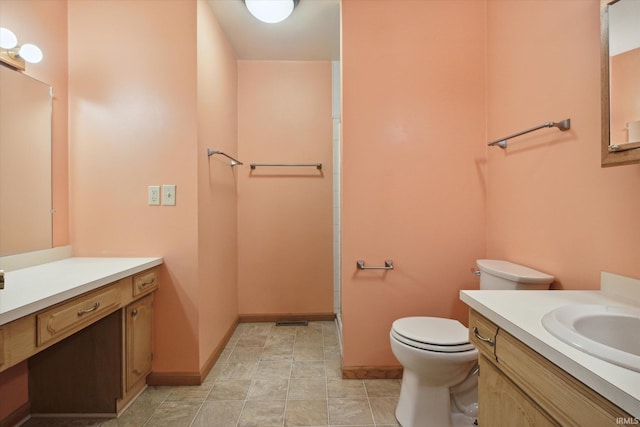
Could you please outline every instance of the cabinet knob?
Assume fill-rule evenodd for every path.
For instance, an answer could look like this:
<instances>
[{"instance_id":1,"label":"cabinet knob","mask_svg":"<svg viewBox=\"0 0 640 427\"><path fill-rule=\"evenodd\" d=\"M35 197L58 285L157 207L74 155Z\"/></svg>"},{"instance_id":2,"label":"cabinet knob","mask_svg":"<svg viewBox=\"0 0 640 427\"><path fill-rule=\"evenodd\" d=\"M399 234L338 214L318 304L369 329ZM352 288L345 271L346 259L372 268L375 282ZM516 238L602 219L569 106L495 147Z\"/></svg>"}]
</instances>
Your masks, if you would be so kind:
<instances>
[{"instance_id":1,"label":"cabinet knob","mask_svg":"<svg viewBox=\"0 0 640 427\"><path fill-rule=\"evenodd\" d=\"M136 316L138 313L137 309L133 309L131 313L132 316Z\"/></svg>"}]
</instances>

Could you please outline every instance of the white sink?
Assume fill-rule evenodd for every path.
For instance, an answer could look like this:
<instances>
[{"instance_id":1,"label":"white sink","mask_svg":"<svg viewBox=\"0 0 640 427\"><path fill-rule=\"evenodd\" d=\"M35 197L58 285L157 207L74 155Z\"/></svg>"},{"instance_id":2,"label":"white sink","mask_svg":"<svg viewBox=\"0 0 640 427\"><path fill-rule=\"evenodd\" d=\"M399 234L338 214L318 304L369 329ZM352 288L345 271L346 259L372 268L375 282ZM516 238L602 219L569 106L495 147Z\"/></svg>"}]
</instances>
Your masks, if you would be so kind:
<instances>
[{"instance_id":1,"label":"white sink","mask_svg":"<svg viewBox=\"0 0 640 427\"><path fill-rule=\"evenodd\" d=\"M560 340L586 353L619 366L640 372L640 308L620 306L577 304L560 307L546 314L542 319L542 323L545 329Z\"/></svg>"}]
</instances>

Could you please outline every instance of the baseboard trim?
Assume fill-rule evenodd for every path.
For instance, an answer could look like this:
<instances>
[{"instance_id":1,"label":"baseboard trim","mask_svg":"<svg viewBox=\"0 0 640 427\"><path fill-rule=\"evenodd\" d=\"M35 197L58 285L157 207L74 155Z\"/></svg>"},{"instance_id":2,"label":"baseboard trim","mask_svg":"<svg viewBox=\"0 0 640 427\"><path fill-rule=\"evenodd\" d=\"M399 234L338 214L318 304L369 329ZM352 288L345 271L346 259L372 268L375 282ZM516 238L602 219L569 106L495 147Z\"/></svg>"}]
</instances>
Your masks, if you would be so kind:
<instances>
[{"instance_id":1,"label":"baseboard trim","mask_svg":"<svg viewBox=\"0 0 640 427\"><path fill-rule=\"evenodd\" d=\"M30 416L31 406L30 402L26 402L19 407L6 417L0 421L0 427L13 427L18 425L22 423L27 420Z\"/></svg>"},{"instance_id":2,"label":"baseboard trim","mask_svg":"<svg viewBox=\"0 0 640 427\"><path fill-rule=\"evenodd\" d=\"M235 320L227 331L222 340L210 356L203 366L200 371L201 382L205 382L204 381L219 358L232 336L237 326L240 322L239 317Z\"/></svg>"},{"instance_id":3,"label":"baseboard trim","mask_svg":"<svg viewBox=\"0 0 640 427\"><path fill-rule=\"evenodd\" d=\"M403 368L400 366L342 366L342 378L347 379L402 379Z\"/></svg>"},{"instance_id":4,"label":"baseboard trim","mask_svg":"<svg viewBox=\"0 0 640 427\"><path fill-rule=\"evenodd\" d=\"M240 320L239 318L236 318L227 331L218 346L216 347L199 372L151 372L147 378L147 385L154 386L178 386L201 385L204 381L220 356L222 352L228 343Z\"/></svg>"},{"instance_id":5,"label":"baseboard trim","mask_svg":"<svg viewBox=\"0 0 640 427\"><path fill-rule=\"evenodd\" d=\"M265 322L290 321L333 321L335 318L335 313L284 313L280 314L243 314L239 315L239 322L242 323Z\"/></svg>"}]
</instances>

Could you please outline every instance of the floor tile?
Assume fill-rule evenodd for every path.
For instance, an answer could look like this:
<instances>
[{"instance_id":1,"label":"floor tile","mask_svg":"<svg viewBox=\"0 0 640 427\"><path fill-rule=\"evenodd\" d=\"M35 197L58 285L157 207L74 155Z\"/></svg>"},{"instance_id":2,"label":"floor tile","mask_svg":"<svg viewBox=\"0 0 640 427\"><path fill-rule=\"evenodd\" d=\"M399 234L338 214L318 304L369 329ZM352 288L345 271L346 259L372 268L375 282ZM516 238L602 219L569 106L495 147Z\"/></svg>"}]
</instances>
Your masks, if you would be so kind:
<instances>
[{"instance_id":1,"label":"floor tile","mask_svg":"<svg viewBox=\"0 0 640 427\"><path fill-rule=\"evenodd\" d=\"M220 380L220 379L215 382L207 399L208 400L245 400L252 380Z\"/></svg>"},{"instance_id":2,"label":"floor tile","mask_svg":"<svg viewBox=\"0 0 640 427\"><path fill-rule=\"evenodd\" d=\"M367 397L364 385L362 380L340 379L332 379L327 382L328 398L365 398Z\"/></svg>"},{"instance_id":3,"label":"floor tile","mask_svg":"<svg viewBox=\"0 0 640 427\"><path fill-rule=\"evenodd\" d=\"M238 423L238 427L280 427L283 425L285 402L284 400L280 401L246 401L239 420Z\"/></svg>"},{"instance_id":4,"label":"floor tile","mask_svg":"<svg viewBox=\"0 0 640 427\"><path fill-rule=\"evenodd\" d=\"M398 399L397 397L382 397L378 398L370 398L369 401L373 416L376 424L393 425L398 425L395 416L395 410L397 405Z\"/></svg>"},{"instance_id":5,"label":"floor tile","mask_svg":"<svg viewBox=\"0 0 640 427\"><path fill-rule=\"evenodd\" d=\"M291 375L292 378L325 378L326 374L325 367L325 363L322 361L294 361L293 363Z\"/></svg>"},{"instance_id":6,"label":"floor tile","mask_svg":"<svg viewBox=\"0 0 640 427\"><path fill-rule=\"evenodd\" d=\"M289 387L288 400L306 400L327 399L327 384L325 378L292 378L289 383Z\"/></svg>"},{"instance_id":7,"label":"floor tile","mask_svg":"<svg viewBox=\"0 0 640 427\"><path fill-rule=\"evenodd\" d=\"M287 402L284 423L285 426L324 426L328 424L328 414L327 399L323 400L305 400L291 401Z\"/></svg>"},{"instance_id":8,"label":"floor tile","mask_svg":"<svg viewBox=\"0 0 640 427\"><path fill-rule=\"evenodd\" d=\"M289 383L289 379L279 378L258 378L253 380L247 395L247 400L286 400Z\"/></svg>"},{"instance_id":9,"label":"floor tile","mask_svg":"<svg viewBox=\"0 0 640 427\"><path fill-rule=\"evenodd\" d=\"M368 397L398 397L400 394L401 380L395 379L381 379L379 380L364 380L364 384L367 392Z\"/></svg>"},{"instance_id":10,"label":"floor tile","mask_svg":"<svg viewBox=\"0 0 640 427\"><path fill-rule=\"evenodd\" d=\"M251 379L255 373L258 363L256 362L232 362L230 363L225 363L222 368L218 376L219 379Z\"/></svg>"},{"instance_id":11,"label":"floor tile","mask_svg":"<svg viewBox=\"0 0 640 427\"><path fill-rule=\"evenodd\" d=\"M260 361L257 368L254 378L289 378L291 373L291 368L292 364L291 360L276 360L274 361Z\"/></svg>"},{"instance_id":12,"label":"floor tile","mask_svg":"<svg viewBox=\"0 0 640 427\"><path fill-rule=\"evenodd\" d=\"M218 401L208 401L203 404L194 421L191 427L224 427L235 426L240 416L244 403L245 402L237 400L231 401L226 401L220 400Z\"/></svg>"},{"instance_id":13,"label":"floor tile","mask_svg":"<svg viewBox=\"0 0 640 427\"><path fill-rule=\"evenodd\" d=\"M329 399L328 407L329 409L329 419L330 425L337 425L341 426L352 425L369 425L374 424L369 404L367 399Z\"/></svg>"},{"instance_id":14,"label":"floor tile","mask_svg":"<svg viewBox=\"0 0 640 427\"><path fill-rule=\"evenodd\" d=\"M199 402L187 401L165 401L157 409L145 425L147 427L161 426L176 427L189 426L195 417L201 405Z\"/></svg>"}]
</instances>

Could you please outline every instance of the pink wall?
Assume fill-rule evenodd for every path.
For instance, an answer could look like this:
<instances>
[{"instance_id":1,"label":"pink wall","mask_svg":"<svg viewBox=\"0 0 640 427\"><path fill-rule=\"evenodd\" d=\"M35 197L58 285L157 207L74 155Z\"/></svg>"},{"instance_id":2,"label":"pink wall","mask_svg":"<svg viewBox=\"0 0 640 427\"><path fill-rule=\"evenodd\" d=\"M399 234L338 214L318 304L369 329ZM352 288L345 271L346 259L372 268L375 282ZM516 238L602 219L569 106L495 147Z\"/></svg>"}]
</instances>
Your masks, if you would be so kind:
<instances>
[{"instance_id":1,"label":"pink wall","mask_svg":"<svg viewBox=\"0 0 640 427\"><path fill-rule=\"evenodd\" d=\"M8 28L14 32L21 43L33 42L43 50L44 58L40 64L28 64L26 74L51 85L54 89L52 135L52 171L53 203L56 213L53 218L54 224L53 242L55 246L65 245L69 243L68 198L68 178L67 113L68 101L67 90L67 3L63 1L57 2L50 2L31 0L0 0L0 26ZM0 421L27 401L27 366L25 362L0 375Z\"/></svg>"},{"instance_id":2,"label":"pink wall","mask_svg":"<svg viewBox=\"0 0 640 427\"><path fill-rule=\"evenodd\" d=\"M71 236L76 256L164 256L165 263L161 269L161 284L156 296L154 323L154 372L197 372L199 368L198 340L199 336L198 214L197 137L196 3L177 0L150 3L132 0L108 0L87 2L69 2L69 65ZM147 206L147 185L177 184L177 206Z\"/></svg>"},{"instance_id":3,"label":"pink wall","mask_svg":"<svg viewBox=\"0 0 640 427\"><path fill-rule=\"evenodd\" d=\"M485 168L485 3L476 1L344 0L342 4L342 83L343 87L342 290L344 351L345 367L399 365L390 350L388 334L393 320L408 315L426 315L466 319L466 307L458 299L459 289L477 288L477 279L468 272L477 258L485 255L485 203L486 191ZM355 270L359 258L373 265L382 265L385 259L393 259L397 269L388 272Z\"/></svg>"},{"instance_id":4,"label":"pink wall","mask_svg":"<svg viewBox=\"0 0 640 427\"><path fill-rule=\"evenodd\" d=\"M238 311L237 300L237 168L231 168L226 158L220 156L206 157L207 148L224 151L233 157L237 152L237 61L208 4L200 0L198 8L198 149L196 154L198 165L198 251L199 273L199 347L200 367L205 363L220 343L230 327L236 320Z\"/></svg>"},{"instance_id":5,"label":"pink wall","mask_svg":"<svg viewBox=\"0 0 640 427\"><path fill-rule=\"evenodd\" d=\"M636 141L629 141L626 127L628 122L640 120L640 81L640 48L637 48L611 57L610 66L610 75L611 83L610 87L611 101L611 124L610 133L612 143L617 143L638 142Z\"/></svg>"},{"instance_id":6,"label":"pink wall","mask_svg":"<svg viewBox=\"0 0 640 427\"><path fill-rule=\"evenodd\" d=\"M239 260L238 277L239 314L333 313L332 238L332 174L331 62L240 61L238 67L238 143L240 160L247 163L239 170L238 235ZM246 166L250 163L323 163L321 171L311 168L258 168L253 171Z\"/></svg>"},{"instance_id":7,"label":"pink wall","mask_svg":"<svg viewBox=\"0 0 640 427\"><path fill-rule=\"evenodd\" d=\"M600 168L600 123L599 2L595 0L577 2L572 0L554 1L552 14L546 2L530 1L488 1L488 84L487 123L489 140L550 120L572 119L572 129L564 134L555 129L546 129L512 141L506 152L494 147L488 150L487 253L489 257L507 259L525 264L557 276L556 289L599 289L600 272L605 271L640 278L640 223L640 199L637 195L640 182L640 165Z\"/></svg>"}]
</instances>

